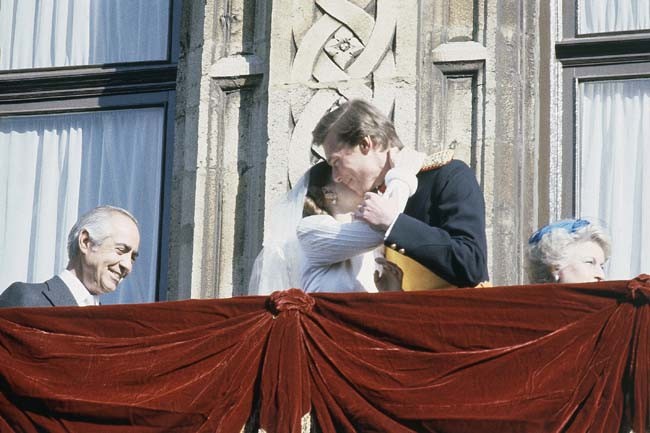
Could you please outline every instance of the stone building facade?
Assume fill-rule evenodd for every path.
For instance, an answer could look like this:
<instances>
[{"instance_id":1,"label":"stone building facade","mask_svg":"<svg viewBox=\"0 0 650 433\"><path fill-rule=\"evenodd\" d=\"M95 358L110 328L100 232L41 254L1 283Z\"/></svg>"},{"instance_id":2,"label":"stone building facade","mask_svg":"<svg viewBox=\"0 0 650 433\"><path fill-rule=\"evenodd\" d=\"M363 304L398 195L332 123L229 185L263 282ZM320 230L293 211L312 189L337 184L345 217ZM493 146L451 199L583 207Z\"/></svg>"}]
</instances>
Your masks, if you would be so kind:
<instances>
[{"instance_id":1,"label":"stone building facade","mask_svg":"<svg viewBox=\"0 0 650 433\"><path fill-rule=\"evenodd\" d=\"M225 297L245 294L251 265L261 246L270 206L309 165L310 131L324 111L342 98L362 97L371 100L393 118L403 142L427 153L450 148L473 168L485 196L491 281L499 285L525 283L523 252L528 235L543 222L572 214L570 180L561 151L572 138L562 135L564 61L556 56L556 45L564 41L570 50L574 39L566 38L566 3L504 0L209 0L183 2L181 50L177 83L176 134L173 162L169 263L169 299L192 297Z\"/></svg>"},{"instance_id":2,"label":"stone building facade","mask_svg":"<svg viewBox=\"0 0 650 433\"><path fill-rule=\"evenodd\" d=\"M182 22L173 177L169 286L176 289L169 297L223 297L245 294L250 266L261 246L265 216L270 206L309 165L310 132L321 115L341 98L362 97L371 100L392 117L404 143L427 152L451 149L474 169L485 195L491 278L497 285L522 282L522 242L536 225L540 215L537 184L538 136L536 117L539 88L538 24L539 8L536 2L453 0L436 1L364 0L349 1L299 0L209 0L205 2L185 2Z\"/></svg>"}]
</instances>

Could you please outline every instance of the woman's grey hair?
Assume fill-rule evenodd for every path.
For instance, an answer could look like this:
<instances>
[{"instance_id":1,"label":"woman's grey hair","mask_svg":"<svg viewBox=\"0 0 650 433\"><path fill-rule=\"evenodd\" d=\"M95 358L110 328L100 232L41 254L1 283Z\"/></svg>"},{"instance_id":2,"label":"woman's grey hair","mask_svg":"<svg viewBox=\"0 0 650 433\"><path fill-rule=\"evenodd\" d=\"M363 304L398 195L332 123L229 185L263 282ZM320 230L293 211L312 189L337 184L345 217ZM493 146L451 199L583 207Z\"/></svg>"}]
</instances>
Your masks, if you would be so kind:
<instances>
[{"instance_id":1,"label":"woman's grey hair","mask_svg":"<svg viewBox=\"0 0 650 433\"><path fill-rule=\"evenodd\" d=\"M393 147L403 148L403 146L396 132L392 121L374 106L362 99L354 99L344 103L321 118L312 133L314 145L322 145L331 131L335 131L337 143L351 147L357 146L365 136L369 136L383 151Z\"/></svg>"},{"instance_id":2,"label":"woman's grey hair","mask_svg":"<svg viewBox=\"0 0 650 433\"><path fill-rule=\"evenodd\" d=\"M68 237L67 247L69 260L71 260L79 255L79 237L83 229L87 231L91 240L94 245L101 245L106 238L110 236L112 227L110 223L110 217L116 214L121 214L132 220L137 228L138 222L134 216L126 210L121 208L107 205L103 205L95 208L82 215L70 230Z\"/></svg>"},{"instance_id":3,"label":"woman's grey hair","mask_svg":"<svg viewBox=\"0 0 650 433\"><path fill-rule=\"evenodd\" d=\"M611 246L609 237L601 226L583 219L576 220L561 220L543 227L531 236L528 244L527 257L527 269L529 277L531 283L557 282L556 277L558 271L567 265L567 247L572 244L591 241L596 243L602 248L606 261L611 253Z\"/></svg>"}]
</instances>

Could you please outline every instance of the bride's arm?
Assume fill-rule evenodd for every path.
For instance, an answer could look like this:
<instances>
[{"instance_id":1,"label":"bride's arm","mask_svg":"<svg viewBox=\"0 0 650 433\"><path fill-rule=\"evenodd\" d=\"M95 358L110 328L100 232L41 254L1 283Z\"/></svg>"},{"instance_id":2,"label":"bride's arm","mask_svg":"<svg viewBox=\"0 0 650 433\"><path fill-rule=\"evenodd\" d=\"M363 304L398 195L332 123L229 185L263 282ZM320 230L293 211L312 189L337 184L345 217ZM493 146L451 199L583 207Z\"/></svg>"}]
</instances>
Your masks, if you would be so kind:
<instances>
[{"instance_id":1,"label":"bride's arm","mask_svg":"<svg viewBox=\"0 0 650 433\"><path fill-rule=\"evenodd\" d=\"M374 230L366 223L359 221L344 223L335 220L331 215L314 215L302 219L297 228L297 235L305 257L314 265L328 265L346 260L365 252L370 251L384 243L384 233Z\"/></svg>"},{"instance_id":2,"label":"bride's arm","mask_svg":"<svg viewBox=\"0 0 650 433\"><path fill-rule=\"evenodd\" d=\"M369 251L383 244L385 232L374 229L362 221L355 221L347 223L340 222L329 215L314 215L302 219L297 228L297 235L303 252L310 262L315 265L327 265L343 261L365 252ZM385 192L388 197L397 204L399 211L402 212L407 201L417 188L417 180L416 175L421 166L424 154L412 150L402 149L394 167L389 170L385 179L387 187Z\"/></svg>"}]
</instances>

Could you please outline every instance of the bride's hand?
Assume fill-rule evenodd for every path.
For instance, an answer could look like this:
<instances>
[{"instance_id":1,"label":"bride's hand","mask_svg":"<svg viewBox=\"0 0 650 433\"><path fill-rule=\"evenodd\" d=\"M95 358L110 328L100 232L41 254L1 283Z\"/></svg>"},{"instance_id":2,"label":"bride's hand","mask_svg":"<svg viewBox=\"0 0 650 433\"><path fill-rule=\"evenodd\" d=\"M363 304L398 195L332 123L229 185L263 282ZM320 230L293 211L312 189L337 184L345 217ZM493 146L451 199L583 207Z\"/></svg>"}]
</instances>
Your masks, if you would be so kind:
<instances>
[{"instance_id":1,"label":"bride's hand","mask_svg":"<svg viewBox=\"0 0 650 433\"><path fill-rule=\"evenodd\" d=\"M375 269L374 276L375 284L379 292L390 291L398 291L402 290L403 272L399 266L394 263L389 261L382 257L376 257L375 262L382 266L382 273Z\"/></svg>"}]
</instances>

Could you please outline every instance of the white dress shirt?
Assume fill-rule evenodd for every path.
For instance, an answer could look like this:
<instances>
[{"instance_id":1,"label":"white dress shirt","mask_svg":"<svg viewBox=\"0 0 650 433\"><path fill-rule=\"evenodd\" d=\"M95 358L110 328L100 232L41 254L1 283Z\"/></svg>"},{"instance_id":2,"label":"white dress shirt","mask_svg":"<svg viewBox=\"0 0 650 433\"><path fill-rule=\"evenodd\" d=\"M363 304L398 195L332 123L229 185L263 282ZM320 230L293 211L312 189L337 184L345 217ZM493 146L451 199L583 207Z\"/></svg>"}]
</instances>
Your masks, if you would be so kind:
<instances>
[{"instance_id":1,"label":"white dress shirt","mask_svg":"<svg viewBox=\"0 0 650 433\"><path fill-rule=\"evenodd\" d=\"M99 296L91 294L83 284L73 273L68 270L64 270L58 275L70 290L77 303L78 306L92 306L99 305Z\"/></svg>"}]
</instances>

